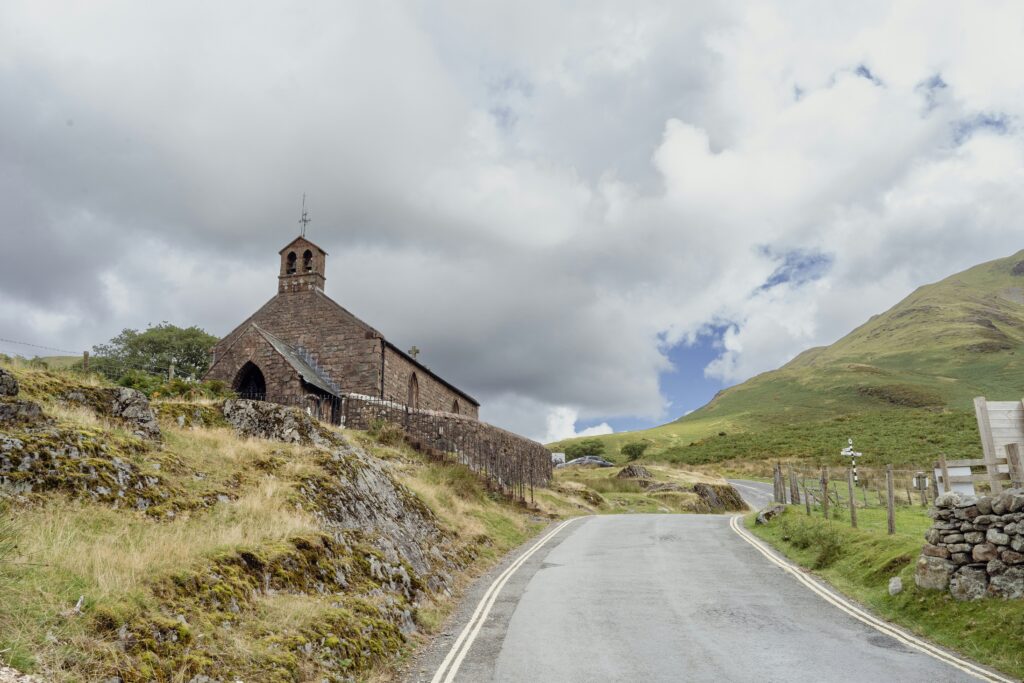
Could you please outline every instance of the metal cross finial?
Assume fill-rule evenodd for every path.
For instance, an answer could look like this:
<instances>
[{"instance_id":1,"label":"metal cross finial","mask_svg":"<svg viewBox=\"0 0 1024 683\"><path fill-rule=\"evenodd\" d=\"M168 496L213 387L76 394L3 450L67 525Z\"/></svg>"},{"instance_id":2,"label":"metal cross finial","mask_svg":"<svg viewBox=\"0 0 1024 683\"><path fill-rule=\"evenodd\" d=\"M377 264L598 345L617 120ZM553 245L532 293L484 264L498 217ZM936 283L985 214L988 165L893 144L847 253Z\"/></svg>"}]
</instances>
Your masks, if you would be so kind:
<instances>
[{"instance_id":1,"label":"metal cross finial","mask_svg":"<svg viewBox=\"0 0 1024 683\"><path fill-rule=\"evenodd\" d=\"M420 349L416 346L415 345L409 349L408 353L412 358L416 359L420 352Z\"/></svg>"},{"instance_id":2,"label":"metal cross finial","mask_svg":"<svg viewBox=\"0 0 1024 683\"><path fill-rule=\"evenodd\" d=\"M305 238L306 231L306 227L311 220L308 216L308 212L306 208L306 195L307 194L303 193L302 200L302 209L301 216L299 222L301 226L301 236Z\"/></svg>"}]
</instances>

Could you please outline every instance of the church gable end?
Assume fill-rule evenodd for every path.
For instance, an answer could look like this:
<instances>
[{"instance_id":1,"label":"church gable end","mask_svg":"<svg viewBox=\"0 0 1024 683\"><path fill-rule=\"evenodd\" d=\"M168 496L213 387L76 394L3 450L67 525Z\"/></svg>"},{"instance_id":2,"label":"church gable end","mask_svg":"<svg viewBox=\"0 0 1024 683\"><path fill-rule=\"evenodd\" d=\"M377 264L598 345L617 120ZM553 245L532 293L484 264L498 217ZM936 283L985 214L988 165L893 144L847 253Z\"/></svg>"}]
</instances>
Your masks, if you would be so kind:
<instances>
[{"instance_id":1,"label":"church gable end","mask_svg":"<svg viewBox=\"0 0 1024 683\"><path fill-rule=\"evenodd\" d=\"M206 377L235 385L246 363L253 363L262 375L266 388L266 400L293 403L307 393L323 392L325 386L337 391L391 399L421 408L476 417L478 405L476 401L388 343L380 333L324 294L326 252L304 237L297 237L279 252L278 294L213 347L212 366ZM303 374L310 376L313 385L300 379ZM258 377L248 368L246 378ZM260 387L254 379L250 385Z\"/></svg>"},{"instance_id":2,"label":"church gable end","mask_svg":"<svg viewBox=\"0 0 1024 683\"><path fill-rule=\"evenodd\" d=\"M269 397L301 397L305 391L301 378L287 361L259 331L255 325L249 325L215 361L208 374L208 378L222 380L242 397L263 400Z\"/></svg>"}]
</instances>

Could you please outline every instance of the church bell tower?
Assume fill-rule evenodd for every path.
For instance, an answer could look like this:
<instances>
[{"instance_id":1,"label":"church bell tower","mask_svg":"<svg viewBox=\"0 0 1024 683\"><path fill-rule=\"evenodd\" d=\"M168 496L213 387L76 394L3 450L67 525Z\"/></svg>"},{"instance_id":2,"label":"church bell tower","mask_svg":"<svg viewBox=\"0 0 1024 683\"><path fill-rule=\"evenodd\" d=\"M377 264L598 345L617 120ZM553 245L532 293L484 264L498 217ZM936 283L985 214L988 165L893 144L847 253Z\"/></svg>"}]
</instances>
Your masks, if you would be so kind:
<instances>
[{"instance_id":1,"label":"church bell tower","mask_svg":"<svg viewBox=\"0 0 1024 683\"><path fill-rule=\"evenodd\" d=\"M325 264L327 253L301 235L296 238L280 251L281 261L281 266L279 278L279 293L315 290L323 291L325 284Z\"/></svg>"}]
</instances>

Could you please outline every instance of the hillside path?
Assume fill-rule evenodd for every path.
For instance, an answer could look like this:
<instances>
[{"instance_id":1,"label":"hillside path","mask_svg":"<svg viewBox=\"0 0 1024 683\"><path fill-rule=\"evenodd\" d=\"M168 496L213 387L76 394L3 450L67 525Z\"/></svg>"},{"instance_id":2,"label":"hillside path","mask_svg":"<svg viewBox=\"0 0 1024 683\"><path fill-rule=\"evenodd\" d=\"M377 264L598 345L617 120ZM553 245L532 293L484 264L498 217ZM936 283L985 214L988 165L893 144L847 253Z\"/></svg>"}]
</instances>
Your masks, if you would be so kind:
<instances>
[{"instance_id":1,"label":"hillside path","mask_svg":"<svg viewBox=\"0 0 1024 683\"><path fill-rule=\"evenodd\" d=\"M967 673L906 646L840 611L768 560L730 528L730 517L711 515L607 515L573 520L530 556L508 579L462 658L453 681L469 682L716 681L926 681L930 683L973 680ZM446 631L413 665L408 681L431 681L498 572L501 566L472 590Z\"/></svg>"}]
</instances>

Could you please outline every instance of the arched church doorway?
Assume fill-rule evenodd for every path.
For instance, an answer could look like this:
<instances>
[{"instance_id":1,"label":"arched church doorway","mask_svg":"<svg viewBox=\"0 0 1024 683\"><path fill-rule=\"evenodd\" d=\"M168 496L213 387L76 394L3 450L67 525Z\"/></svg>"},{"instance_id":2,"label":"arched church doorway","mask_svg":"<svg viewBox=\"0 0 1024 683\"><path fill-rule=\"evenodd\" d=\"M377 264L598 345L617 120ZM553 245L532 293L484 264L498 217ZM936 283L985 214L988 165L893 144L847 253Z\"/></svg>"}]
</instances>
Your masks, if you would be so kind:
<instances>
[{"instance_id":1,"label":"arched church doorway","mask_svg":"<svg viewBox=\"0 0 1024 683\"><path fill-rule=\"evenodd\" d=\"M233 385L233 389L242 398L257 400L266 400L266 384L264 376L262 372L258 366L249 360L242 367L237 374Z\"/></svg>"}]
</instances>

